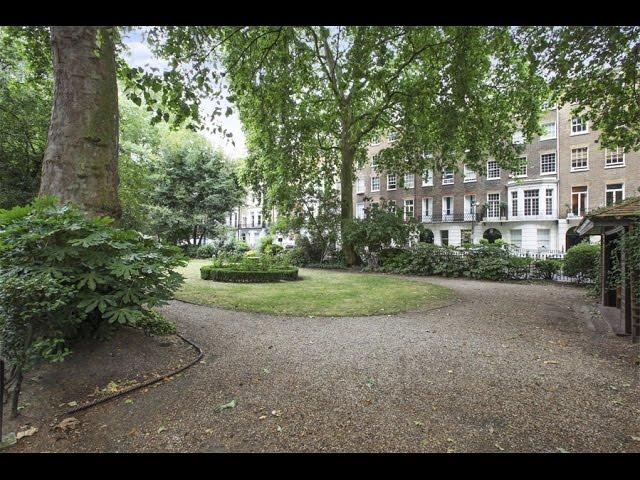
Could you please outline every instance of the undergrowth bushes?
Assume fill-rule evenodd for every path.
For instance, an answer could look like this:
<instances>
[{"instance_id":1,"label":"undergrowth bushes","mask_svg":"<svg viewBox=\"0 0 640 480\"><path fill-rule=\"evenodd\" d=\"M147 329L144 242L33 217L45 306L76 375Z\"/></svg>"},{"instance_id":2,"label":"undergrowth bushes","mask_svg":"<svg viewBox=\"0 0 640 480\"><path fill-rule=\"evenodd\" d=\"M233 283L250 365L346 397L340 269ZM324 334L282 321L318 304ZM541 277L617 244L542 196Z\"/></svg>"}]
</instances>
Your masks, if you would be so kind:
<instances>
[{"instance_id":1,"label":"undergrowth bushes","mask_svg":"<svg viewBox=\"0 0 640 480\"><path fill-rule=\"evenodd\" d=\"M427 243L419 243L407 249L393 248L382 250L378 255L378 268L366 267L364 270L417 275L431 275L451 277L465 277L495 281L508 280L539 279L552 279L555 274L559 273L562 267L562 262L558 260L535 260L529 257L519 257L512 254L507 244L499 241L492 244L484 242L480 244L466 247L439 246Z\"/></svg>"}]
</instances>

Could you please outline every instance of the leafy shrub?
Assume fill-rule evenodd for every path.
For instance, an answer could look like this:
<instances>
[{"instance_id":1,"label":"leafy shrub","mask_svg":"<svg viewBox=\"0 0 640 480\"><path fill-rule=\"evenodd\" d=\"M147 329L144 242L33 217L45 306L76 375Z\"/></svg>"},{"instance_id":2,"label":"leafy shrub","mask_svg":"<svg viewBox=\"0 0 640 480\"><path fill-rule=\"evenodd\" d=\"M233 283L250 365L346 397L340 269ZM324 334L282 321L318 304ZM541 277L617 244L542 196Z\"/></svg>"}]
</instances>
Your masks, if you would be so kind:
<instances>
[{"instance_id":1,"label":"leafy shrub","mask_svg":"<svg viewBox=\"0 0 640 480\"><path fill-rule=\"evenodd\" d=\"M287 262L294 266L303 267L311 263L312 260L308 252L304 247L297 246L292 249L284 253L283 255Z\"/></svg>"},{"instance_id":2,"label":"leafy shrub","mask_svg":"<svg viewBox=\"0 0 640 480\"><path fill-rule=\"evenodd\" d=\"M600 265L600 245L594 245L584 242L568 249L565 255L563 274L570 276L575 276L581 283L588 279L598 284Z\"/></svg>"},{"instance_id":3,"label":"leafy shrub","mask_svg":"<svg viewBox=\"0 0 640 480\"><path fill-rule=\"evenodd\" d=\"M361 219L354 219L345 230L345 237L355 248L359 256L372 266L377 267L378 253L393 244L398 245L406 245L411 237L418 233L418 225L412 218L409 222L404 222L402 210L382 200L380 205L376 204L365 210L365 217Z\"/></svg>"},{"instance_id":4,"label":"leafy shrub","mask_svg":"<svg viewBox=\"0 0 640 480\"><path fill-rule=\"evenodd\" d=\"M301 258L308 258L308 262L320 262L323 260L324 250L323 246L317 243L312 242L308 237L304 235L300 235L296 240L294 250L298 249L299 252L298 257Z\"/></svg>"},{"instance_id":5,"label":"leafy shrub","mask_svg":"<svg viewBox=\"0 0 640 480\"><path fill-rule=\"evenodd\" d=\"M433 270L433 275L441 275L447 277L454 277L469 276L469 257L460 253L463 251L451 246L442 246L435 256L428 261L429 265Z\"/></svg>"},{"instance_id":6,"label":"leafy shrub","mask_svg":"<svg viewBox=\"0 0 640 480\"><path fill-rule=\"evenodd\" d=\"M487 243L481 242L480 245L476 246L470 250L469 259L469 276L473 278L498 281L503 280L508 277L511 265L509 252L499 243Z\"/></svg>"},{"instance_id":7,"label":"leafy shrub","mask_svg":"<svg viewBox=\"0 0 640 480\"><path fill-rule=\"evenodd\" d=\"M197 245L189 244L185 244L180 247L182 250L183 254L187 257L192 259L197 258L198 258L198 251L199 247Z\"/></svg>"},{"instance_id":8,"label":"leafy shrub","mask_svg":"<svg viewBox=\"0 0 640 480\"><path fill-rule=\"evenodd\" d=\"M518 280L523 280L528 279L531 274L531 270L532 260L530 257L522 257L512 256L508 259L507 276L508 278Z\"/></svg>"},{"instance_id":9,"label":"leafy shrub","mask_svg":"<svg viewBox=\"0 0 640 480\"><path fill-rule=\"evenodd\" d=\"M393 273L403 273L411 264L412 257L410 252L408 250L397 248L388 248L380 251L378 255L378 264L381 271Z\"/></svg>"},{"instance_id":10,"label":"leafy shrub","mask_svg":"<svg viewBox=\"0 0 640 480\"><path fill-rule=\"evenodd\" d=\"M275 256L281 254L284 250L282 246L277 244L273 244L273 237L270 235L262 237L258 250L262 255L266 255Z\"/></svg>"},{"instance_id":11,"label":"leafy shrub","mask_svg":"<svg viewBox=\"0 0 640 480\"><path fill-rule=\"evenodd\" d=\"M344 262L324 262L320 263L310 263L306 265L307 268L326 269L338 270L342 269L343 270L347 268Z\"/></svg>"},{"instance_id":12,"label":"leafy shrub","mask_svg":"<svg viewBox=\"0 0 640 480\"><path fill-rule=\"evenodd\" d=\"M217 249L215 245L210 243L211 244L206 244L199 247L198 248L195 254L195 258L202 259L211 258L217 253Z\"/></svg>"},{"instance_id":13,"label":"leafy shrub","mask_svg":"<svg viewBox=\"0 0 640 480\"><path fill-rule=\"evenodd\" d=\"M145 334L150 335L162 336L166 335L175 334L177 331L176 325L165 318L156 312L152 311L149 314L139 320L136 325L143 330Z\"/></svg>"},{"instance_id":14,"label":"leafy shrub","mask_svg":"<svg viewBox=\"0 0 640 480\"><path fill-rule=\"evenodd\" d=\"M158 316L150 308L164 304L184 280L174 269L187 264L178 247L167 245L133 231L114 228L109 217L87 218L77 207L57 205L54 198L40 198L28 206L0 212L0 315L3 319L0 337L3 353L9 364L10 382L14 382L14 399L18 396L23 371L36 358L61 361L69 351L67 347L70 341L88 336L106 338L120 325L148 328L158 322Z\"/></svg>"},{"instance_id":15,"label":"leafy shrub","mask_svg":"<svg viewBox=\"0 0 640 480\"><path fill-rule=\"evenodd\" d=\"M546 259L548 260L536 260L532 262L533 270L533 275L535 278L551 280L561 269L563 264L562 261L558 260Z\"/></svg>"},{"instance_id":16,"label":"leafy shrub","mask_svg":"<svg viewBox=\"0 0 640 480\"><path fill-rule=\"evenodd\" d=\"M276 282L282 280L287 280L289 281L298 279L298 269L293 267L285 268L287 267L274 268L267 270L250 270L234 265L230 265L222 267L216 267L211 265L201 267L201 278L205 280L210 280L223 282L246 283L255 283Z\"/></svg>"}]
</instances>

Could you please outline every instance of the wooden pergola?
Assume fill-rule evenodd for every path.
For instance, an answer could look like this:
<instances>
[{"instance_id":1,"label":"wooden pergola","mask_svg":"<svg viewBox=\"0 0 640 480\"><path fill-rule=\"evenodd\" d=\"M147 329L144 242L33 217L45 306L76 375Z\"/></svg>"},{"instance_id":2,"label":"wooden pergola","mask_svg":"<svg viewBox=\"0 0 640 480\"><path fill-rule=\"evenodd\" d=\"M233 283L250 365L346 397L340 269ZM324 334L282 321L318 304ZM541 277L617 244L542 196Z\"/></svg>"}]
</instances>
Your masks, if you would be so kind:
<instances>
[{"instance_id":1,"label":"wooden pergola","mask_svg":"<svg viewBox=\"0 0 640 480\"><path fill-rule=\"evenodd\" d=\"M631 229L640 228L640 196L630 198L611 206L605 207L586 215L577 228L577 232L580 236L591 235L601 235L601 302L603 306L616 307L620 309L621 322L624 326L624 333L632 336L632 342L637 344L640 340L640 303L638 299L640 291L640 265L633 265L629 260L628 252L623 249L619 251L619 263L621 268L626 274L621 284L612 288L610 276L614 243L620 236Z\"/></svg>"}]
</instances>

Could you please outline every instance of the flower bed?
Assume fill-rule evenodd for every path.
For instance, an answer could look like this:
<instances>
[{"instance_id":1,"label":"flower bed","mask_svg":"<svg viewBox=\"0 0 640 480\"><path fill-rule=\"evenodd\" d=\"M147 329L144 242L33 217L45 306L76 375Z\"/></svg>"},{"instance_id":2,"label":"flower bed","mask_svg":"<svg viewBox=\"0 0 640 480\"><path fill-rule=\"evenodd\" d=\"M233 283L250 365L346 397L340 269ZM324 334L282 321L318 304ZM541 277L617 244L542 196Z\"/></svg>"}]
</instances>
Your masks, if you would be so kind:
<instances>
[{"instance_id":1,"label":"flower bed","mask_svg":"<svg viewBox=\"0 0 640 480\"><path fill-rule=\"evenodd\" d=\"M287 268L274 268L267 270L250 270L231 264L232 265L220 266L206 265L200 268L201 279L224 282L245 283L256 283L277 282L282 280L289 281L298 280L298 269L293 267Z\"/></svg>"}]
</instances>

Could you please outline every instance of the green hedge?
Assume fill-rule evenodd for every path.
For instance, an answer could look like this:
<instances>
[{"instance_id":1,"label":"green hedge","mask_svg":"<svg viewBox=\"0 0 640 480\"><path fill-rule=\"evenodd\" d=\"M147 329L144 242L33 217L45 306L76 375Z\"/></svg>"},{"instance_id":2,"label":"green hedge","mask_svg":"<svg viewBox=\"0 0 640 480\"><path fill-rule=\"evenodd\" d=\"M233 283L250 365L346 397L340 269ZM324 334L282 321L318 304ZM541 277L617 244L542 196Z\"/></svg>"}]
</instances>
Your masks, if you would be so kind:
<instances>
[{"instance_id":1,"label":"green hedge","mask_svg":"<svg viewBox=\"0 0 640 480\"><path fill-rule=\"evenodd\" d=\"M205 280L240 283L256 283L277 282L281 280L291 281L299 278L297 268L287 268L275 269L264 271L237 270L229 267L219 267L208 265L201 267L201 278Z\"/></svg>"}]
</instances>

